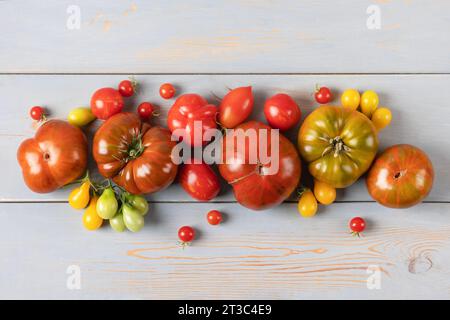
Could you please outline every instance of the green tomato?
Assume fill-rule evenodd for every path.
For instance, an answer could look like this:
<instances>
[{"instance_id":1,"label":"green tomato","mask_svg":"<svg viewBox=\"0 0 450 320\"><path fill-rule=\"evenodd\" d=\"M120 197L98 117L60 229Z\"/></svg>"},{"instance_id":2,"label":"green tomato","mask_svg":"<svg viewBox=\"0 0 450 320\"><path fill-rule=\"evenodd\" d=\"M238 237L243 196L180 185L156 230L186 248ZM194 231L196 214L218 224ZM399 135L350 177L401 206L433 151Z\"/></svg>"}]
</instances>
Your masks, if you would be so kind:
<instances>
[{"instance_id":1,"label":"green tomato","mask_svg":"<svg viewBox=\"0 0 450 320\"><path fill-rule=\"evenodd\" d=\"M125 226L122 213L118 213L120 214L117 214L112 218L109 220L111 228L113 229L117 232L122 232L125 230L126 226Z\"/></svg>"},{"instance_id":2,"label":"green tomato","mask_svg":"<svg viewBox=\"0 0 450 320\"><path fill-rule=\"evenodd\" d=\"M90 108L84 107L77 107L79 108L72 109L69 114L68 117L68 122L73 125L80 127L81 126L85 126L97 118L93 115L93 114Z\"/></svg>"},{"instance_id":3,"label":"green tomato","mask_svg":"<svg viewBox=\"0 0 450 320\"><path fill-rule=\"evenodd\" d=\"M96 206L97 212L100 217L104 219L109 219L113 218L116 214L118 209L118 203L113 190L110 186L109 188L105 189L102 194L99 198Z\"/></svg>"},{"instance_id":4,"label":"green tomato","mask_svg":"<svg viewBox=\"0 0 450 320\"><path fill-rule=\"evenodd\" d=\"M125 225L129 230L133 232L137 232L143 228L144 224L144 218L140 212L138 210L127 204L124 204L122 208L123 216L123 218Z\"/></svg>"},{"instance_id":5,"label":"green tomato","mask_svg":"<svg viewBox=\"0 0 450 320\"><path fill-rule=\"evenodd\" d=\"M129 200L129 204L134 208L140 212L140 214L145 216L148 212L149 207L148 204L147 200L143 197L142 196L132 195Z\"/></svg>"}]
</instances>

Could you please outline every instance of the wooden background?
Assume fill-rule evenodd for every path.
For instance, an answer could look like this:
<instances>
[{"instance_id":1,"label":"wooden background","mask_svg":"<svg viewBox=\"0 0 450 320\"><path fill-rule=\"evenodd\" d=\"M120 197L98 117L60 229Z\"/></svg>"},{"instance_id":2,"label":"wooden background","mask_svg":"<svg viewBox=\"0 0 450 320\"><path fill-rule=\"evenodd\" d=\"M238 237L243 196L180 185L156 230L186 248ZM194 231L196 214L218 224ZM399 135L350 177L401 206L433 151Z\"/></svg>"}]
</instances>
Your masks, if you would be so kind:
<instances>
[{"instance_id":1,"label":"wooden background","mask_svg":"<svg viewBox=\"0 0 450 320\"><path fill-rule=\"evenodd\" d=\"M450 227L448 213L450 206L450 122L450 36L450 2L417 0L277 1L260 0L196 1L45 1L0 1L0 161L4 169L0 189L0 216L3 226L0 236L0 298L45 298L222 299L305 299L316 298L399 299L450 299ZM282 91L291 94L301 106L304 116L316 107L311 93L316 83L329 85L337 97L345 88L372 89L379 92L381 103L392 109L394 118L391 126L381 133L382 148L397 143L411 143L425 150L433 161L436 173L435 188L423 204L404 210L385 209L371 200L362 181L339 193L338 202L329 207L322 207L315 218L307 220L297 216L295 198L272 210L255 213L237 205L229 187L224 187L219 197L208 203L195 202L177 185L149 197L151 211L142 232L118 234L106 227L97 232L84 231L80 214L67 205L68 190L42 195L32 193L24 185L15 157L19 142L35 133L27 112L30 106L40 104L51 110L53 117L65 117L72 107L88 105L92 91L103 86L114 86L129 75L135 75L141 86L139 94L128 102L128 110L134 110L138 102L147 100L158 104L163 111L159 121L163 123L172 101L163 101L157 94L160 83L173 82L180 93L198 92L214 103L214 95L222 96L230 86L253 85L256 96L255 118L260 118L263 101L272 94ZM193 245L184 250L177 246L177 228L186 224L196 227L199 235ZM356 214L365 217L369 226L362 239L348 235L347 221ZM381 29L367 29L367 8L375 4L381 11ZM81 290L69 290L67 268L72 265L79 266L81 273ZM204 215L211 209L223 210L227 220L217 228L207 225ZM67 28L68 7L77 5L81 14L80 29ZM380 269L380 288L369 290L367 283L373 267ZM295 138L295 129L288 135Z\"/></svg>"}]
</instances>

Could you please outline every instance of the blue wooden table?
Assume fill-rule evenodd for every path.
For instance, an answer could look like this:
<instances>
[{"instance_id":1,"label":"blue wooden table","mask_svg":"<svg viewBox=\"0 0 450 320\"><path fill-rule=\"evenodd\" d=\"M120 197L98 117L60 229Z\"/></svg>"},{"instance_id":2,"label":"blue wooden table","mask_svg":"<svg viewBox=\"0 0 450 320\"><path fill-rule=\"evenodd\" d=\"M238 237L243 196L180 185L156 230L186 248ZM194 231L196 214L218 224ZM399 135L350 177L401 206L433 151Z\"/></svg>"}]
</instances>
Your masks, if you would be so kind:
<instances>
[{"instance_id":1,"label":"blue wooden table","mask_svg":"<svg viewBox=\"0 0 450 320\"><path fill-rule=\"evenodd\" d=\"M450 299L450 101L450 22L448 1L401 0L281 1L232 0L226 1L45 1L8 1L0 1L0 70L0 161L3 171L0 187L0 216L3 226L0 236L0 298L54 298L217 299L401 298ZM207 203L193 201L176 183L160 193L148 196L151 210L141 233L116 233L107 227L93 233L83 230L80 213L67 205L68 188L49 194L34 194L25 187L16 158L16 150L21 141L36 132L27 113L31 105L45 105L54 117L65 118L71 108L88 105L92 92L99 87L114 85L133 74L141 86L138 94L126 104L133 111L139 102L150 101L160 106L163 112L155 123L165 124L168 109L173 101L163 101L158 94L159 84L172 82L180 93L197 92L215 103L214 96L223 96L229 87L253 85L256 101L253 118L262 119L262 106L265 99L276 92L287 92L298 102L305 116L316 107L312 94L316 84L330 85L337 98L345 88L372 89L379 93L381 103L393 111L393 123L380 134L381 148L398 143L412 143L427 152L434 164L436 177L433 190L424 203L406 210L387 209L372 201L362 181L339 193L336 204L322 208L314 219L303 219L297 214L295 197L271 210L255 213L237 204L229 187L224 185L219 197ZM177 245L176 229L185 224L194 226L200 235L193 245L183 250ZM356 214L365 217L369 226L362 239L348 235L347 221ZM223 210L227 220L217 228L206 224L205 215L211 209ZM295 139L297 128L287 133L290 138Z\"/></svg>"}]
</instances>

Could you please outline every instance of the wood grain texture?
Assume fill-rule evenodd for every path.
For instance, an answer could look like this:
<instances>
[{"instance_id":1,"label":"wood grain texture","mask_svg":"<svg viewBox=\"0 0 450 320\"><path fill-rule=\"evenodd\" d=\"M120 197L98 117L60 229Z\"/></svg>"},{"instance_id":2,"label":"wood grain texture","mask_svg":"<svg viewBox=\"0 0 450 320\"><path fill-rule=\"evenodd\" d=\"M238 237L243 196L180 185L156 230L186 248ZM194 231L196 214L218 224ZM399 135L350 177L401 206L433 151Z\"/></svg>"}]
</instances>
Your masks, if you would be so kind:
<instances>
[{"instance_id":1,"label":"wood grain texture","mask_svg":"<svg viewBox=\"0 0 450 320\"><path fill-rule=\"evenodd\" d=\"M424 204L405 210L386 209L374 203L364 204L364 213L360 204L341 203L325 209L313 219L300 219L293 204L285 204L269 212L256 213L236 205L193 204L186 206L156 203L151 205L144 229L138 234L125 233L117 234L107 226L96 232L85 231L81 224L81 212L76 212L66 204L0 204L0 217L9 224L0 234L0 264L2 268L0 298L79 298L84 299L103 298L162 299L307 299L311 298L362 299L388 299L401 298L450 299L450 228L447 224L449 204ZM176 232L180 225L193 225L198 231L198 240L184 250L177 245ZM362 214L368 220L368 229L362 238L352 237L348 232L347 221L356 214ZM72 264L81 268L81 290L70 290L66 288L67 269ZM204 214L212 208L223 210L227 216L225 222L218 227L208 226ZM367 281L370 274L367 269L376 267L380 270L380 289L368 290Z\"/></svg>"},{"instance_id":2,"label":"wood grain texture","mask_svg":"<svg viewBox=\"0 0 450 320\"><path fill-rule=\"evenodd\" d=\"M161 107L161 115L155 123L165 125L167 112L173 101L163 101L158 94L159 84L168 81L174 83L180 93L197 92L207 97L210 102L217 103L214 95L223 96L229 87L253 84L256 101L253 117L263 120L262 106L266 98L278 92L286 92L292 95L302 108L303 117L316 107L312 94L316 83L324 83L332 88L338 104L341 91L349 87L355 87L361 90L372 89L379 93L381 104L391 107L394 119L391 125L380 134L381 149L397 143L408 143L418 146L428 153L435 167L436 175L434 187L427 201L450 201L450 142L447 138L450 126L447 120L450 115L448 103L450 99L450 75L373 75L369 76L355 75L326 76L274 75L198 75L194 76L182 75L151 75L135 77L141 84L140 91L134 100L127 101L128 110L134 110L139 101L151 101ZM114 86L125 76L86 76L2 75L0 79L0 94L3 98L2 109L0 113L0 147L5 151L0 153L0 163L9 169L4 172L4 179L10 183L0 185L0 201L66 201L69 190L62 190L44 195L32 193L24 185L16 158L16 151L21 141L34 134L32 122L28 115L28 110L31 105L40 104L45 106L52 112L51 116L65 118L71 108L89 104L90 97L95 89L105 86ZM371 201L362 180L349 188L339 193L338 201ZM148 198L157 201L193 201L177 184ZM225 186L216 201L230 201L234 200L231 190ZM297 127L288 133L292 141L296 141ZM303 180L305 184L309 183L306 173Z\"/></svg>"},{"instance_id":3,"label":"wood grain texture","mask_svg":"<svg viewBox=\"0 0 450 320\"><path fill-rule=\"evenodd\" d=\"M347 0L326 1L288 0L281 1L253 0L209 1L205 0L183 1L152 1L124 0L120 1L52 0L44 2L28 1L0 1L0 29L5 31L0 38L0 72L49 73L73 72L90 73L132 72L163 73L219 72L224 73L248 72L267 73L325 73L450 72L449 60L450 40L447 34L450 29L450 20L445 13L450 11L450 3L444 0L424 1L397 0L393 1ZM369 16L367 10L370 5L377 5L381 13L381 29L369 30L365 24ZM69 29L66 24L70 16L67 10L70 5L78 5L81 15L80 29Z\"/></svg>"}]
</instances>

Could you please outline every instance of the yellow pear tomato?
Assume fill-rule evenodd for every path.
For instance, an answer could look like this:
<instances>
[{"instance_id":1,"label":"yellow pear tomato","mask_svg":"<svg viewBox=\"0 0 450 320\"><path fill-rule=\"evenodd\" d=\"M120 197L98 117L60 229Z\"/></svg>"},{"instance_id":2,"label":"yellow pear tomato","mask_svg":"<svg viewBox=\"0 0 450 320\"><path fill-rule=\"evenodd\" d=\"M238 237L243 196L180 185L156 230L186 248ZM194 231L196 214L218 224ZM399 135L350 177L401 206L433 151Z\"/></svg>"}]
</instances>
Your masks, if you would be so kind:
<instances>
[{"instance_id":1,"label":"yellow pear tomato","mask_svg":"<svg viewBox=\"0 0 450 320\"><path fill-rule=\"evenodd\" d=\"M82 209L86 207L88 205L90 197L90 181L86 181L81 184L81 186L76 188L70 193L69 198L69 205L75 209Z\"/></svg>"},{"instance_id":2,"label":"yellow pear tomato","mask_svg":"<svg viewBox=\"0 0 450 320\"><path fill-rule=\"evenodd\" d=\"M90 108L84 107L79 107L71 110L68 116L68 122L73 125L79 127L84 126L95 120L96 118L92 112Z\"/></svg>"},{"instance_id":3,"label":"yellow pear tomato","mask_svg":"<svg viewBox=\"0 0 450 320\"><path fill-rule=\"evenodd\" d=\"M387 108L383 107L378 109L373 113L373 114L371 119L373 123L377 130L381 130L390 124L390 123L392 119L392 114L390 110Z\"/></svg>"},{"instance_id":4,"label":"yellow pear tomato","mask_svg":"<svg viewBox=\"0 0 450 320\"><path fill-rule=\"evenodd\" d=\"M360 95L358 91L354 89L348 89L343 92L343 93L341 97L341 103L343 107L346 107L355 110L357 109L360 103Z\"/></svg>"},{"instance_id":5,"label":"yellow pear tomato","mask_svg":"<svg viewBox=\"0 0 450 320\"><path fill-rule=\"evenodd\" d=\"M301 195L301 196L298 203L298 210L301 216L306 217L312 217L316 214L318 207L317 201L312 191L308 190Z\"/></svg>"},{"instance_id":6,"label":"yellow pear tomato","mask_svg":"<svg viewBox=\"0 0 450 320\"><path fill-rule=\"evenodd\" d=\"M318 202L324 205L328 205L334 202L336 198L336 189L332 186L326 183L315 180L314 187L314 194Z\"/></svg>"},{"instance_id":7,"label":"yellow pear tomato","mask_svg":"<svg viewBox=\"0 0 450 320\"><path fill-rule=\"evenodd\" d=\"M86 229L92 231L97 229L101 227L103 220L97 213L96 207L98 198L98 196L94 196L91 200L88 207L85 211L82 218L83 224Z\"/></svg>"},{"instance_id":8,"label":"yellow pear tomato","mask_svg":"<svg viewBox=\"0 0 450 320\"><path fill-rule=\"evenodd\" d=\"M370 118L377 108L379 103L379 99L377 93L371 90L367 90L362 94L360 104L361 110L366 116Z\"/></svg>"}]
</instances>

